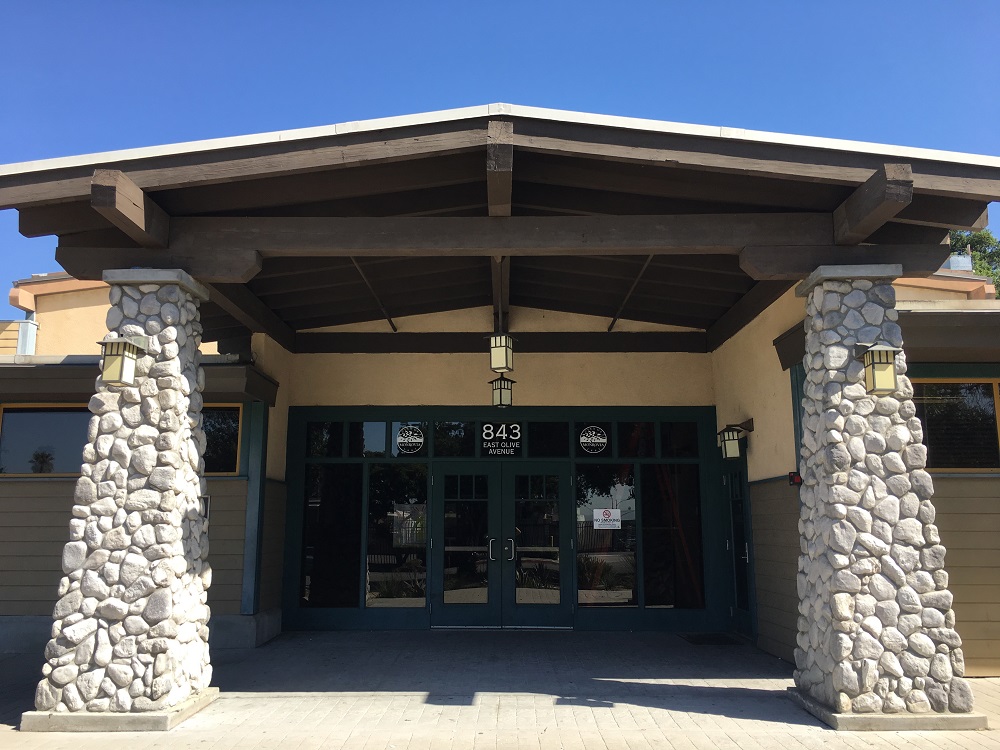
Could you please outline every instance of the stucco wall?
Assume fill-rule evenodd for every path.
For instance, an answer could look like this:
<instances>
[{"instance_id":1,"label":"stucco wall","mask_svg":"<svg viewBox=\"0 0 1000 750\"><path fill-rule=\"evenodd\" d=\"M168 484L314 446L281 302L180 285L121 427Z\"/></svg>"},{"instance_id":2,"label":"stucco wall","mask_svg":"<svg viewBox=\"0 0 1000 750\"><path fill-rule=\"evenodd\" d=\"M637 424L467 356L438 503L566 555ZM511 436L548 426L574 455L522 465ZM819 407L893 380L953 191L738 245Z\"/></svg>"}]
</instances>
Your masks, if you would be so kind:
<instances>
[{"instance_id":1,"label":"stucco wall","mask_svg":"<svg viewBox=\"0 0 1000 750\"><path fill-rule=\"evenodd\" d=\"M17 353L17 347L20 321L0 321L0 355L13 355Z\"/></svg>"},{"instance_id":2,"label":"stucco wall","mask_svg":"<svg viewBox=\"0 0 1000 750\"><path fill-rule=\"evenodd\" d=\"M98 354L99 350L96 343L107 335L106 318L109 308L109 292L107 287L35 296L37 326L36 355Z\"/></svg>"},{"instance_id":3,"label":"stucco wall","mask_svg":"<svg viewBox=\"0 0 1000 750\"><path fill-rule=\"evenodd\" d=\"M733 337L714 352L711 359L719 427L753 418L755 429L746 442L750 481L772 478L796 470L797 452L795 448L790 374L782 368L771 341L804 319L804 301L794 296L794 290L790 290Z\"/></svg>"}]
</instances>

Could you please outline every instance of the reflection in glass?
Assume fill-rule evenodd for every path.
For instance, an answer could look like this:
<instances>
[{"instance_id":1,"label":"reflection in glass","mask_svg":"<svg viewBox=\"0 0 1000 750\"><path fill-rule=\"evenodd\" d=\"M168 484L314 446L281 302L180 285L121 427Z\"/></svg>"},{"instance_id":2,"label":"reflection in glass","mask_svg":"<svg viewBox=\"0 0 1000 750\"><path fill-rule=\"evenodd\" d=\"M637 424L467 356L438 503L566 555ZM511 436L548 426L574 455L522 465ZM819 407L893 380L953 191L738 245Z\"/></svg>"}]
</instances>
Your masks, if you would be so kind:
<instances>
[{"instance_id":1,"label":"reflection in glass","mask_svg":"<svg viewBox=\"0 0 1000 750\"><path fill-rule=\"evenodd\" d=\"M698 426L696 422L663 422L661 426L661 450L663 458L694 458L698 456Z\"/></svg>"},{"instance_id":2,"label":"reflection in glass","mask_svg":"<svg viewBox=\"0 0 1000 750\"><path fill-rule=\"evenodd\" d=\"M204 407L202 412L203 420L203 428L206 438L206 446L204 454L205 473L235 473L238 468L238 462L241 407Z\"/></svg>"},{"instance_id":3,"label":"reflection in glass","mask_svg":"<svg viewBox=\"0 0 1000 750\"><path fill-rule=\"evenodd\" d=\"M384 422L350 422L349 427L349 457L384 457L386 449L386 426Z\"/></svg>"},{"instance_id":4,"label":"reflection in glass","mask_svg":"<svg viewBox=\"0 0 1000 750\"><path fill-rule=\"evenodd\" d=\"M369 473L368 536L366 582L366 607L424 607L426 602L427 464L371 464Z\"/></svg>"},{"instance_id":5,"label":"reflection in glass","mask_svg":"<svg viewBox=\"0 0 1000 750\"><path fill-rule=\"evenodd\" d=\"M359 587L361 547L362 463L340 463L336 464L313 464L306 467L304 502L302 562L300 586L301 605L305 607L324 607L353 608L359 606Z\"/></svg>"},{"instance_id":6,"label":"reflection in glass","mask_svg":"<svg viewBox=\"0 0 1000 750\"><path fill-rule=\"evenodd\" d=\"M578 464L576 509L577 519L577 572L579 605L591 607L637 606L636 543L636 502L634 490L634 470L632 464ZM603 508L620 509L622 529L594 529L594 511Z\"/></svg>"},{"instance_id":7,"label":"reflection in glass","mask_svg":"<svg viewBox=\"0 0 1000 750\"><path fill-rule=\"evenodd\" d=\"M1000 450L998 446L997 419L992 383L913 383L916 414L923 426L924 442L927 446L927 467L932 468L1000 468Z\"/></svg>"},{"instance_id":8,"label":"reflection in glass","mask_svg":"<svg viewBox=\"0 0 1000 750\"><path fill-rule=\"evenodd\" d=\"M80 474L82 447L86 439L89 422L92 416L87 408L44 409L40 408L8 408L3 409L3 417L0 426L0 474Z\"/></svg>"},{"instance_id":9,"label":"reflection in glass","mask_svg":"<svg viewBox=\"0 0 1000 750\"><path fill-rule=\"evenodd\" d=\"M515 600L517 604L560 604L559 512L557 500L526 501L518 500L515 504Z\"/></svg>"},{"instance_id":10,"label":"reflection in glass","mask_svg":"<svg viewBox=\"0 0 1000 750\"><path fill-rule=\"evenodd\" d=\"M569 424L565 422L530 422L527 426L529 458L560 458L569 456Z\"/></svg>"},{"instance_id":11,"label":"reflection in glass","mask_svg":"<svg viewBox=\"0 0 1000 750\"><path fill-rule=\"evenodd\" d=\"M308 422L307 427L307 457L341 457L343 453L343 422Z\"/></svg>"},{"instance_id":12,"label":"reflection in glass","mask_svg":"<svg viewBox=\"0 0 1000 750\"><path fill-rule=\"evenodd\" d=\"M644 606L650 607L703 608L704 604L702 537L700 506L700 481L698 464L645 464L642 473L642 482Z\"/></svg>"},{"instance_id":13,"label":"reflection in glass","mask_svg":"<svg viewBox=\"0 0 1000 750\"><path fill-rule=\"evenodd\" d=\"M618 427L618 448L620 457L651 457L655 455L655 437L654 422L619 422Z\"/></svg>"},{"instance_id":14,"label":"reflection in glass","mask_svg":"<svg viewBox=\"0 0 1000 750\"><path fill-rule=\"evenodd\" d=\"M475 456L476 430L476 422L435 422L434 427L434 454L438 457L471 457Z\"/></svg>"},{"instance_id":15,"label":"reflection in glass","mask_svg":"<svg viewBox=\"0 0 1000 750\"><path fill-rule=\"evenodd\" d=\"M474 500L444 500L444 572L443 601L447 604L487 604L489 592L488 503Z\"/></svg>"}]
</instances>

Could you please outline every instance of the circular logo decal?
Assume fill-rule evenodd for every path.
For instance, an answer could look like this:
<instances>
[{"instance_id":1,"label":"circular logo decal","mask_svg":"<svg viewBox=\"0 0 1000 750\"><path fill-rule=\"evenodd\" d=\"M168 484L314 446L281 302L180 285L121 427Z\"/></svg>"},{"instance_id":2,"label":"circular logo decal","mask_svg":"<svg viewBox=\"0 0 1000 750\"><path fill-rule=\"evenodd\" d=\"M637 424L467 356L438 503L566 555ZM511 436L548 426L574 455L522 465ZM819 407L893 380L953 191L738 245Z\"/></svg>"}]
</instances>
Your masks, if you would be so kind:
<instances>
[{"instance_id":1,"label":"circular logo decal","mask_svg":"<svg viewBox=\"0 0 1000 750\"><path fill-rule=\"evenodd\" d=\"M397 446L401 452L409 454L418 452L422 447L424 443L424 437L422 432L418 427L410 425L404 425L398 431L396 441Z\"/></svg>"},{"instance_id":2,"label":"circular logo decal","mask_svg":"<svg viewBox=\"0 0 1000 750\"><path fill-rule=\"evenodd\" d=\"M597 426L589 426L584 428L580 435L580 444L583 449L589 453L600 453L605 449L608 443L607 435L603 429Z\"/></svg>"},{"instance_id":3,"label":"circular logo decal","mask_svg":"<svg viewBox=\"0 0 1000 750\"><path fill-rule=\"evenodd\" d=\"M602 515L605 521L610 521L612 514L610 509L605 509L602 511Z\"/></svg>"}]
</instances>

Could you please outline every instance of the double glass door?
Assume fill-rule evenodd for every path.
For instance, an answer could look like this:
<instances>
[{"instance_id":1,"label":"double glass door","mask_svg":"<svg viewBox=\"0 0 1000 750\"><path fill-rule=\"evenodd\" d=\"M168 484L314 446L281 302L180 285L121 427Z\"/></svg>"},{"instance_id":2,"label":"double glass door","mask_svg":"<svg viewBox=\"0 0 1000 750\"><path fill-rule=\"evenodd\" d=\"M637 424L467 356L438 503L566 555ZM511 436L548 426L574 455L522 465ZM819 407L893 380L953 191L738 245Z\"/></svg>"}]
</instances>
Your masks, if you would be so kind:
<instances>
[{"instance_id":1,"label":"double glass door","mask_svg":"<svg viewBox=\"0 0 1000 750\"><path fill-rule=\"evenodd\" d=\"M431 562L430 578L432 626L505 627L567 627L572 625L572 511L568 469L565 465L540 463L458 462L435 465L432 487Z\"/></svg>"}]
</instances>

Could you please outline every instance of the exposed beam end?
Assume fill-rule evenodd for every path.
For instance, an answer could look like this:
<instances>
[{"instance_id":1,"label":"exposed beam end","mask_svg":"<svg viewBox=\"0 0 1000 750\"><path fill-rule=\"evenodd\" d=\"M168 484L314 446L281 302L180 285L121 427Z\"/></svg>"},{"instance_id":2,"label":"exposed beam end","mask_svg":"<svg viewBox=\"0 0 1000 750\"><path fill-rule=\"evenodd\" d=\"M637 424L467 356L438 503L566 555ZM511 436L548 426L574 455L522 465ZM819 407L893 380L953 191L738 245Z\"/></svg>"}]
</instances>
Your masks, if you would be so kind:
<instances>
[{"instance_id":1,"label":"exposed beam end","mask_svg":"<svg viewBox=\"0 0 1000 750\"><path fill-rule=\"evenodd\" d=\"M911 203L913 196L913 178L910 164L884 164L834 211L834 242L839 245L850 245L862 242Z\"/></svg>"},{"instance_id":2,"label":"exposed beam end","mask_svg":"<svg viewBox=\"0 0 1000 750\"><path fill-rule=\"evenodd\" d=\"M147 248L164 248L169 244L170 217L126 175L118 170L97 169L94 173L91 189L91 207L140 245Z\"/></svg>"}]
</instances>

